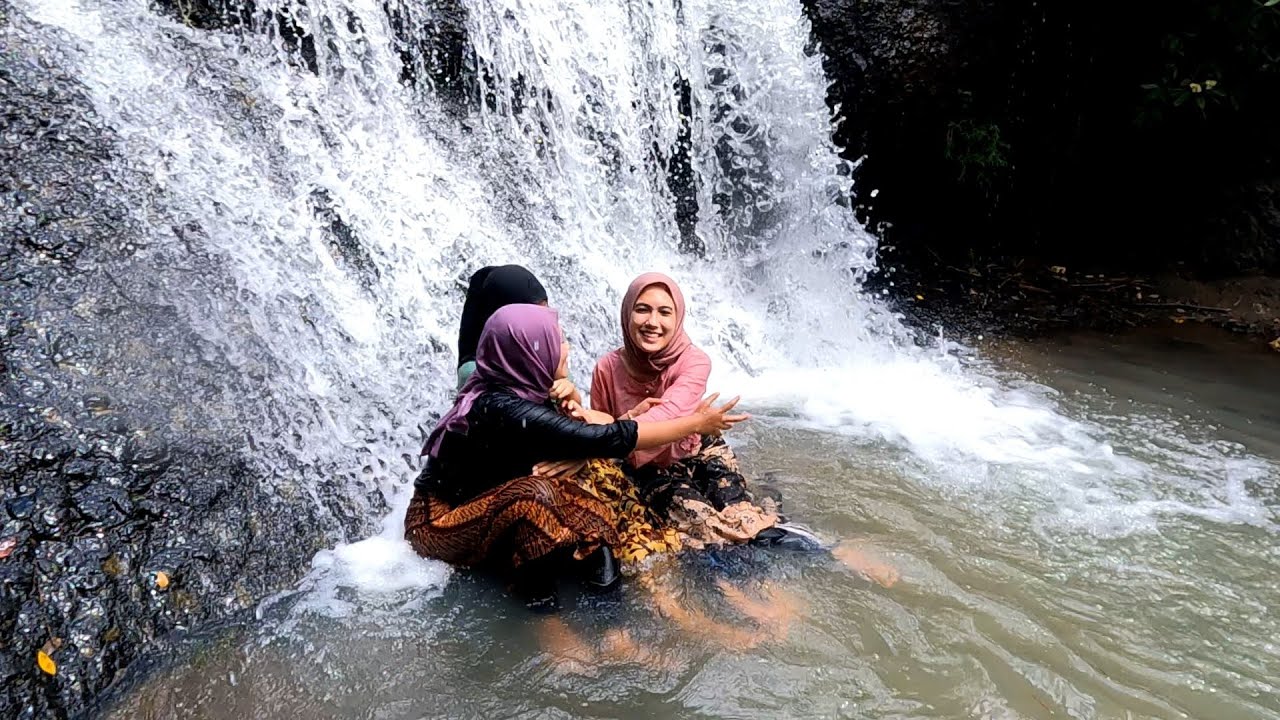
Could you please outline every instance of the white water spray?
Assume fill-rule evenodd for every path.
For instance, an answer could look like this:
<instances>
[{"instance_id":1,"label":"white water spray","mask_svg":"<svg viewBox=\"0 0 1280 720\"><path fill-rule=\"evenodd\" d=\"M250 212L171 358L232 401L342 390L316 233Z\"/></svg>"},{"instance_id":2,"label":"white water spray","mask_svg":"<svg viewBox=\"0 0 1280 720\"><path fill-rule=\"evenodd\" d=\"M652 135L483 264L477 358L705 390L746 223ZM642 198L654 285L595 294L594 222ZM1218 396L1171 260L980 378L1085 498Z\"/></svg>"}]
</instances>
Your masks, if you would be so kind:
<instances>
[{"instance_id":1,"label":"white water spray","mask_svg":"<svg viewBox=\"0 0 1280 720\"><path fill-rule=\"evenodd\" d=\"M419 427L450 401L462 281L480 265L520 262L544 278L574 347L573 377L586 381L593 359L617 344L616 306L628 280L644 270L667 270L681 282L691 302L690 333L716 359L715 387L799 423L907 449L930 468L916 479L938 484L993 483L1043 498L1047 526L1118 535L1148 526L1163 514L1183 512L1267 526L1275 520L1246 487L1269 467L1237 450L1138 458L1114 451L1113 430L1065 416L1044 388L993 379L935 348L918 348L886 308L859 292L857 274L871 268L874 243L847 207L852 169L832 144L820 56L805 53L810 29L797 0L465 0L466 31L481 72L474 106L461 116L401 79L393 29L379 0L275 0L256 4L260 20L286 15L316 40L316 75L277 37L191 29L153 13L144 0L17 0L19 29L58 49L120 140L121 161L146 170L155 183L137 219L153 231L146 254L183 258L190 250L171 228L188 227L231 292L218 302L177 286L165 300L182 309L192 326L246 372L267 373L272 395L262 399L252 456L266 479L297 472L350 477L353 497L375 489L393 506L381 539L327 554L318 564L385 562L395 545L420 442ZM690 85L692 157L702 258L682 252L674 198L664 166L681 134L681 79ZM426 5L399 3L412 27L430 21ZM423 584L439 584L443 574L421 573Z\"/></svg>"}]
</instances>

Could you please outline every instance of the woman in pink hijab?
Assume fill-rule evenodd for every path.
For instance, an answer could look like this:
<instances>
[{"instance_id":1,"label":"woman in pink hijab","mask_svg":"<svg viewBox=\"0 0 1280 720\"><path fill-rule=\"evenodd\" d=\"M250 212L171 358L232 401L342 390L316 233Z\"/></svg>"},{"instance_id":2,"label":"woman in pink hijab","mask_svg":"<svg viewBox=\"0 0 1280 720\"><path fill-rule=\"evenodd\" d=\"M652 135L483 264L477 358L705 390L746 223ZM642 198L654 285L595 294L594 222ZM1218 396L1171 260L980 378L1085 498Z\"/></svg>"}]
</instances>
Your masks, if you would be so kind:
<instances>
[{"instance_id":1,"label":"woman in pink hijab","mask_svg":"<svg viewBox=\"0 0 1280 720\"><path fill-rule=\"evenodd\" d=\"M705 394L712 361L684 332L685 299L678 285L667 275L650 272L633 280L624 298L621 311L623 346L601 357L594 370L590 401L592 409L618 419L631 419L640 424L663 421L689 414ZM633 452L627 459L642 500L656 513L676 525L686 546L694 548L747 542L764 533L762 540L782 533L773 529L779 520L776 504L768 498L758 505L750 494L733 453L720 435L691 435L659 447Z\"/></svg>"}]
</instances>

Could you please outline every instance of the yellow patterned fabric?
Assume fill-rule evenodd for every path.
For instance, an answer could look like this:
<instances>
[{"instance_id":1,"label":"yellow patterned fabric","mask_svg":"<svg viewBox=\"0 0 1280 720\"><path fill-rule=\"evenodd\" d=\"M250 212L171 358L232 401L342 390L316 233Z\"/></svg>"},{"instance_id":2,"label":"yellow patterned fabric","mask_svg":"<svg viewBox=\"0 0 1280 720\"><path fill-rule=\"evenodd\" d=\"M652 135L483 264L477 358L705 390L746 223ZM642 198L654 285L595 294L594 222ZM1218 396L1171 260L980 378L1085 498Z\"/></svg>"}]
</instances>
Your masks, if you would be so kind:
<instances>
[{"instance_id":1,"label":"yellow patterned fabric","mask_svg":"<svg viewBox=\"0 0 1280 720\"><path fill-rule=\"evenodd\" d=\"M617 521L617 542L610 544L625 573L633 573L643 561L656 554L678 552L682 547L680 535L675 528L665 524L640 501L635 485L623 471L617 461L592 460L574 476L581 488L611 509Z\"/></svg>"}]
</instances>

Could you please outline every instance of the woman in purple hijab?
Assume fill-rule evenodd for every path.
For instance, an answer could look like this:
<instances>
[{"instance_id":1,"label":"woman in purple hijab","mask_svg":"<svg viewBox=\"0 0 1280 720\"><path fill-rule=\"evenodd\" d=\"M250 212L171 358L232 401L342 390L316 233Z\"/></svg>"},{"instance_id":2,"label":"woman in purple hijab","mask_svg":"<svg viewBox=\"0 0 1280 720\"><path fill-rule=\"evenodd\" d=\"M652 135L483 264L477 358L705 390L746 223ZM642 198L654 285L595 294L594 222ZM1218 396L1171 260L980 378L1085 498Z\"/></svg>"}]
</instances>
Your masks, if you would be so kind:
<instances>
[{"instance_id":1,"label":"woman in purple hijab","mask_svg":"<svg viewBox=\"0 0 1280 720\"><path fill-rule=\"evenodd\" d=\"M506 574L532 609L556 608L555 582L564 562L574 564L589 586L604 590L615 585L618 575L609 545L618 542L614 511L579 486L570 474L538 476L532 468L542 461L626 457L635 451L659 447L694 433L710 434L724 431L748 416L729 414L737 400L712 408L713 396L686 417L640 425L630 419L592 426L563 414L549 396L552 384L567 376L569 350L554 310L539 305L515 304L498 309L486 322L478 344L475 370L427 440L423 452L427 460L406 515L405 536L419 554L466 567L490 567Z\"/></svg>"}]
</instances>

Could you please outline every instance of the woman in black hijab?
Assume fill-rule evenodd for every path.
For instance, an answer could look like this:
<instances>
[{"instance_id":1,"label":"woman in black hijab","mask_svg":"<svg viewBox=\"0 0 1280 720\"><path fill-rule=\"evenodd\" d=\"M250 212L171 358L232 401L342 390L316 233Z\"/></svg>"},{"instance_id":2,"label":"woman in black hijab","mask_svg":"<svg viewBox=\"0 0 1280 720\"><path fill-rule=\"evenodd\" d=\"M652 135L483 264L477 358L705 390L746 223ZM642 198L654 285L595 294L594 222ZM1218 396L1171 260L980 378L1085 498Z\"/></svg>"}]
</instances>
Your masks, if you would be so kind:
<instances>
[{"instance_id":1,"label":"woman in black hijab","mask_svg":"<svg viewBox=\"0 0 1280 720\"><path fill-rule=\"evenodd\" d=\"M480 336L486 322L499 308L512 304L530 304L547 305L548 298L545 288L530 271L520 265L484 266L471 276L462 314L458 342L458 387L460 388L475 369L476 351Z\"/></svg>"}]
</instances>

